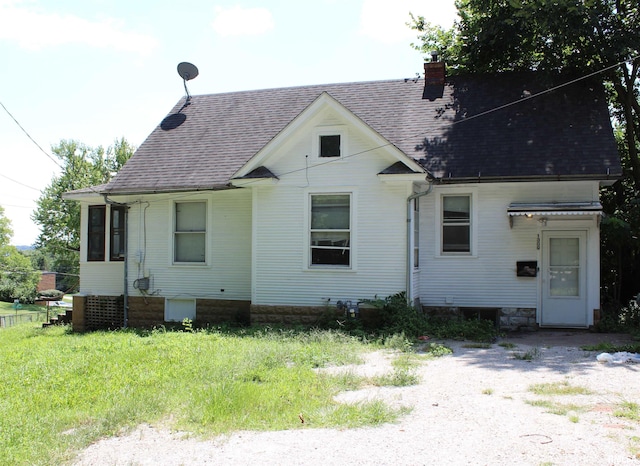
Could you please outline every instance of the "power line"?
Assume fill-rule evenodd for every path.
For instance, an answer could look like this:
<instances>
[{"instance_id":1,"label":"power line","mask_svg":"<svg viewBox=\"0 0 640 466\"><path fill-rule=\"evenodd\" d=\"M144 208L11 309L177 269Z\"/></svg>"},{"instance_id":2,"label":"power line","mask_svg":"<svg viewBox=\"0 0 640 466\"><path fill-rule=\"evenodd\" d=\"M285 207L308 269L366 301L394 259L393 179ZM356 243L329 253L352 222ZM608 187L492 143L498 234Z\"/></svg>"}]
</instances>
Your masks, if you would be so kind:
<instances>
[{"instance_id":1,"label":"power line","mask_svg":"<svg viewBox=\"0 0 640 466\"><path fill-rule=\"evenodd\" d=\"M22 126L18 121L9 111L1 101L0 104L5 111L13 120L29 139L37 146L39 150L43 153L59 167L59 168L64 169L61 165L38 144Z\"/></svg>"},{"instance_id":2,"label":"power line","mask_svg":"<svg viewBox=\"0 0 640 466\"><path fill-rule=\"evenodd\" d=\"M28 209L33 209L33 207L31 206L24 206L9 204L4 203L0 202L0 206L5 207L21 208Z\"/></svg>"},{"instance_id":3,"label":"power line","mask_svg":"<svg viewBox=\"0 0 640 466\"><path fill-rule=\"evenodd\" d=\"M22 186L36 191L41 192L41 190L25 184L0 173L0 177L2 177L6 179Z\"/></svg>"}]
</instances>

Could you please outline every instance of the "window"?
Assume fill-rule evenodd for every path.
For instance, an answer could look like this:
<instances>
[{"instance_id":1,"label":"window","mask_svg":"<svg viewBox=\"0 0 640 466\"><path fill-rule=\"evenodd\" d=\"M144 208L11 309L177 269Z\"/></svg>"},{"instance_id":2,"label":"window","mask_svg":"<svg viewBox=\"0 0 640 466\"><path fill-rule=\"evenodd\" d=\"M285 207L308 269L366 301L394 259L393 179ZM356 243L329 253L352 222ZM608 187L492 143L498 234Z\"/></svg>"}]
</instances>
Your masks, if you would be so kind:
<instances>
[{"instance_id":1,"label":"window","mask_svg":"<svg viewBox=\"0 0 640 466\"><path fill-rule=\"evenodd\" d=\"M98 205L96 206L89 206L88 211L88 244L87 261L105 261L105 217L106 205Z\"/></svg>"},{"instance_id":2,"label":"window","mask_svg":"<svg viewBox=\"0 0 640 466\"><path fill-rule=\"evenodd\" d=\"M341 157L341 135L320 135L319 145L320 149L319 154L320 157Z\"/></svg>"},{"instance_id":3,"label":"window","mask_svg":"<svg viewBox=\"0 0 640 466\"><path fill-rule=\"evenodd\" d=\"M457 195L453 196L443 196L442 201L442 254L469 254L471 251L471 219L470 214L471 200L471 196L467 195Z\"/></svg>"},{"instance_id":4,"label":"window","mask_svg":"<svg viewBox=\"0 0 640 466\"><path fill-rule=\"evenodd\" d=\"M181 202L175 204L174 247L174 262L179 263L204 263L206 255L206 202L200 201L198 202Z\"/></svg>"},{"instance_id":5,"label":"window","mask_svg":"<svg viewBox=\"0 0 640 466\"><path fill-rule=\"evenodd\" d=\"M350 251L351 227L351 194L313 194L311 198L311 220L310 231L311 259L310 266L321 266L325 265L349 267L351 263Z\"/></svg>"},{"instance_id":6,"label":"window","mask_svg":"<svg viewBox=\"0 0 640 466\"><path fill-rule=\"evenodd\" d=\"M124 260L125 252L125 243L126 239L125 234L125 220L126 206L117 206L111 205L110 232L110 261L120 261Z\"/></svg>"},{"instance_id":7,"label":"window","mask_svg":"<svg viewBox=\"0 0 640 466\"><path fill-rule=\"evenodd\" d=\"M414 202L413 223L414 242L413 247L413 255L414 253L413 262L413 268L419 268L419 198L416 198L412 201Z\"/></svg>"}]
</instances>

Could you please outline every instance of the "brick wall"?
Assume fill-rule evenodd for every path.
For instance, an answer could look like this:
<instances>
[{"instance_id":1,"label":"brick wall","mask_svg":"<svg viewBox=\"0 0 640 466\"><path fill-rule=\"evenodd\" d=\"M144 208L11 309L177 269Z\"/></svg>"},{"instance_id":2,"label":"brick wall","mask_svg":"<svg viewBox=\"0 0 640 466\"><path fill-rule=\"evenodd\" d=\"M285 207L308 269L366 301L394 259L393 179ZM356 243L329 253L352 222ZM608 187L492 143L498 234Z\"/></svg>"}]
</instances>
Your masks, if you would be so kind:
<instances>
[{"instance_id":1,"label":"brick wall","mask_svg":"<svg viewBox=\"0 0 640 466\"><path fill-rule=\"evenodd\" d=\"M37 286L37 293L45 290L51 290L56 289L56 272L41 272L40 280Z\"/></svg>"}]
</instances>

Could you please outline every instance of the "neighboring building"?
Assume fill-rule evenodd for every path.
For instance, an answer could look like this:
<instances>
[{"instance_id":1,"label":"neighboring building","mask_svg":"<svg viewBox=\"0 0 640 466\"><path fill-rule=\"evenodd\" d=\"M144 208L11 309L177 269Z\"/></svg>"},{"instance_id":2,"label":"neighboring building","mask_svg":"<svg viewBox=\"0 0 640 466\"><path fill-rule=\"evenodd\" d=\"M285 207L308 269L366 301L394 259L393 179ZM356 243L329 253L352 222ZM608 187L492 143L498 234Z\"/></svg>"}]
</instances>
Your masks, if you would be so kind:
<instances>
[{"instance_id":1,"label":"neighboring building","mask_svg":"<svg viewBox=\"0 0 640 466\"><path fill-rule=\"evenodd\" d=\"M56 272L51 272L42 271L40 274L40 280L35 291L39 292L47 290L56 290Z\"/></svg>"},{"instance_id":2,"label":"neighboring building","mask_svg":"<svg viewBox=\"0 0 640 466\"><path fill-rule=\"evenodd\" d=\"M189 318L201 322L244 320L256 323L313 322L323 310L341 300L355 301L406 292L411 301L432 312L499 315L502 326L590 327L599 308L600 187L613 182L622 174L603 87L592 81L581 81L544 93L555 84L534 73L461 76L442 80L444 64L425 64L426 79L372 82L310 86L197 96L180 101L109 184L66 194L81 203L81 294L76 307L83 307L86 320L77 322L78 328L123 324L121 297L126 296L128 325L147 326Z\"/></svg>"}]
</instances>

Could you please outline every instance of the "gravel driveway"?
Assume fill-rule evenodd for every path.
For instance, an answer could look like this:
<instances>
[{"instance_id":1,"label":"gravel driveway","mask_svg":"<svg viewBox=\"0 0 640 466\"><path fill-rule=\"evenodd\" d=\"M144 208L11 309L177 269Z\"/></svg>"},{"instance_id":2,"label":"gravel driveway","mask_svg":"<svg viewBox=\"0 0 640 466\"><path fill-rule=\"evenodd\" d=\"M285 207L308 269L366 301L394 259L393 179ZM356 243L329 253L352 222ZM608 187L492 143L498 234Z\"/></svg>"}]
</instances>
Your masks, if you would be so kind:
<instances>
[{"instance_id":1,"label":"gravel driveway","mask_svg":"<svg viewBox=\"0 0 640 466\"><path fill-rule=\"evenodd\" d=\"M421 384L402 388L374 388L341 394L339 399L344 402L381 398L392 404L413 407L413 411L397 423L378 427L346 430L314 429L310 421L302 429L274 432L241 432L204 442L157 426L144 425L127 435L103 440L89 447L77 458L76 465L236 465L258 464L289 465L579 465L640 465L640 422L616 417L613 412L623 402L640 403L640 364L603 364L596 361L597 352L581 351L578 346L604 340L619 343L629 340L625 335L601 335L582 332L556 332L540 331L530 335L520 334L507 337L499 342L516 344L513 349L494 344L488 349L466 347L462 342L444 342L454 350L453 355L429 361L419 368ZM351 370L371 375L390 370L391 352L376 352L369 355L365 364L338 370ZM590 394L544 396L534 394L529 387L543 383L554 383L587 388ZM533 402L544 402L550 406L563 407L575 405L571 411L552 415L548 407L534 406ZM534 360L516 359L513 354L535 354Z\"/></svg>"}]
</instances>

